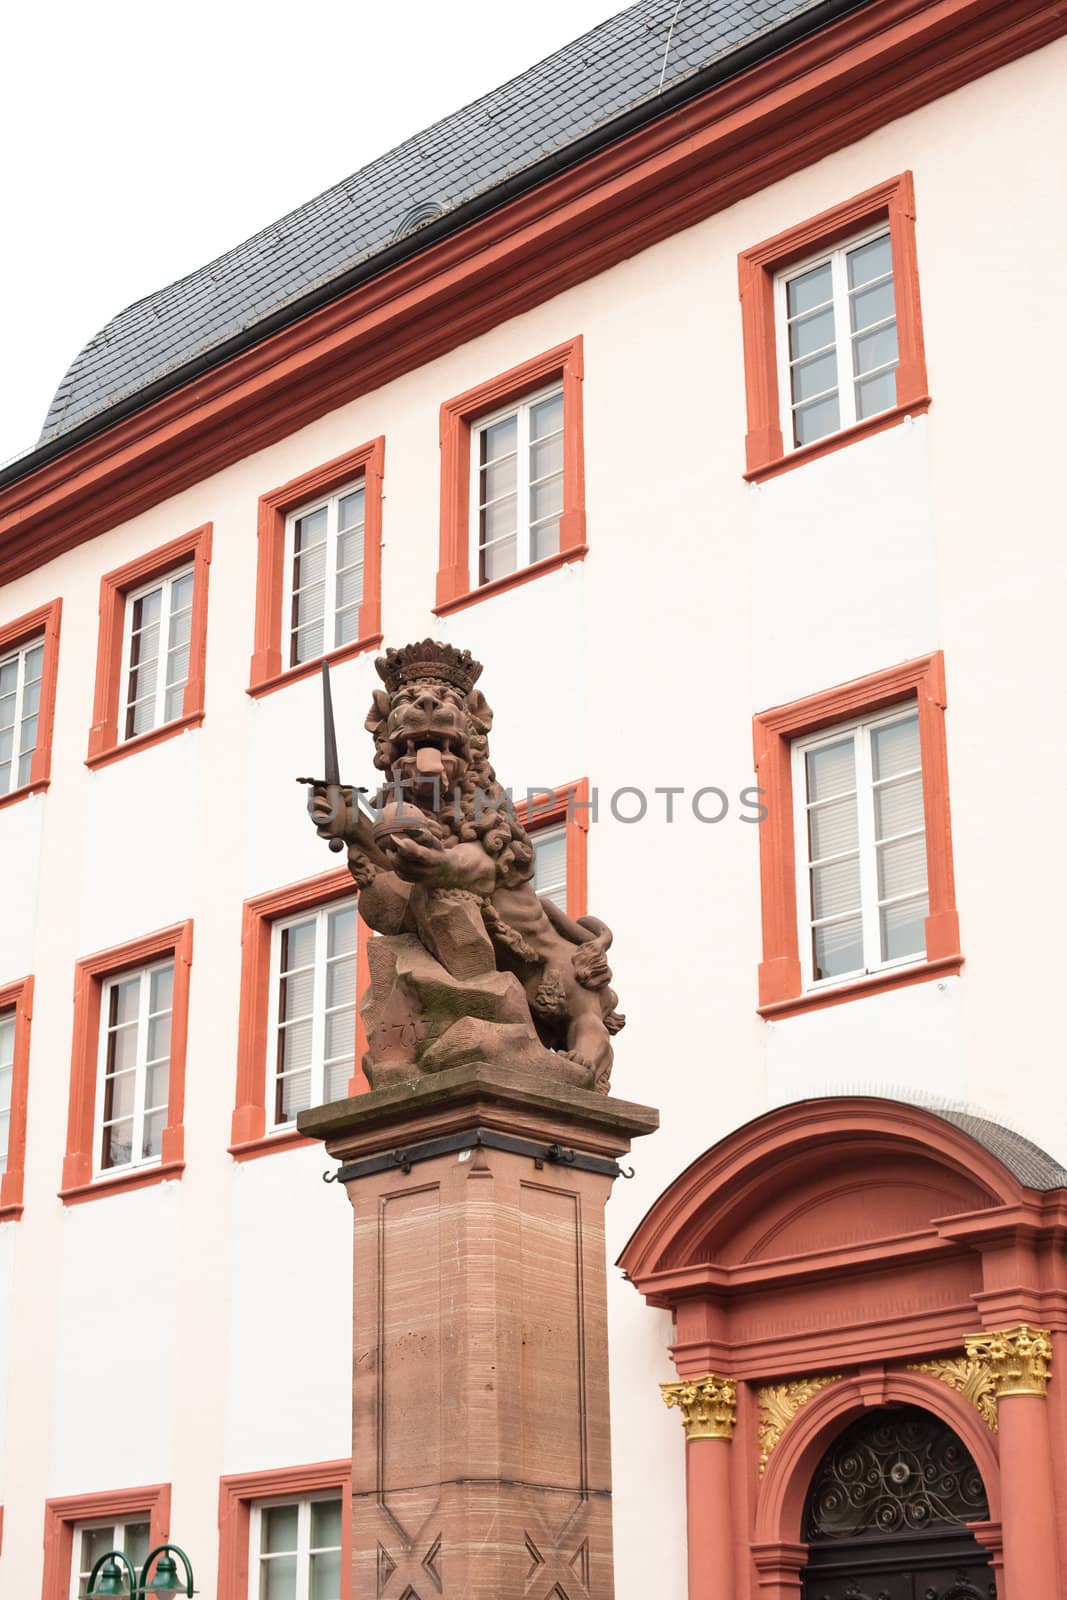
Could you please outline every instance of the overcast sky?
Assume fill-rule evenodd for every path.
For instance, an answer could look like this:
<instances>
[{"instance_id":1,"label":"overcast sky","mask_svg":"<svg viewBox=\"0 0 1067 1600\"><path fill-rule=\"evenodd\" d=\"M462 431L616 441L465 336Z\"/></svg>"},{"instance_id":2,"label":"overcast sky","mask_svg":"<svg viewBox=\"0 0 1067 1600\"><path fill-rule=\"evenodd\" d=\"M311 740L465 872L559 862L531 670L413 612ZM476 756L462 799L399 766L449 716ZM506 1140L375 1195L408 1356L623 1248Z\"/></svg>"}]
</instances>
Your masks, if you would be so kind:
<instances>
[{"instance_id":1,"label":"overcast sky","mask_svg":"<svg viewBox=\"0 0 1067 1600\"><path fill-rule=\"evenodd\" d=\"M486 92L623 7L623 0L348 0L184 0L180 7L157 8L138 0L48 0L10 7L5 15L0 120L4 223L0 232L0 464L34 442L55 389L78 350L119 309L195 269L426 125Z\"/></svg>"}]
</instances>

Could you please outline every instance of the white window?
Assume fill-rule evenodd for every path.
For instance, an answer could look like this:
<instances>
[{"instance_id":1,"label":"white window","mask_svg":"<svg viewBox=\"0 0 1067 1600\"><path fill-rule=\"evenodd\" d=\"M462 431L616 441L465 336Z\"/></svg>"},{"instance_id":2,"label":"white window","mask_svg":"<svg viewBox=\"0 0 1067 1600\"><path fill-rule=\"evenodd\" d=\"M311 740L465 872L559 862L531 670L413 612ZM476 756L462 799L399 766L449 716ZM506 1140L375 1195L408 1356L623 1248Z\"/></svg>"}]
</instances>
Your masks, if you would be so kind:
<instances>
[{"instance_id":1,"label":"white window","mask_svg":"<svg viewBox=\"0 0 1067 1600\"><path fill-rule=\"evenodd\" d=\"M558 385L476 423L472 428L471 513L472 539L472 570L477 570L479 587L559 552L560 544L560 519L563 503L563 390Z\"/></svg>"},{"instance_id":2,"label":"white window","mask_svg":"<svg viewBox=\"0 0 1067 1600\"><path fill-rule=\"evenodd\" d=\"M0 797L30 782L32 758L37 742L37 727L45 640L41 636L0 658Z\"/></svg>"},{"instance_id":3,"label":"white window","mask_svg":"<svg viewBox=\"0 0 1067 1600\"><path fill-rule=\"evenodd\" d=\"M170 959L107 979L102 990L96 1151L98 1173L159 1160L168 1109L174 974L174 961Z\"/></svg>"},{"instance_id":4,"label":"white window","mask_svg":"<svg viewBox=\"0 0 1067 1600\"><path fill-rule=\"evenodd\" d=\"M76 1524L73 1530L72 1550L71 1600L80 1600L85 1594L92 1569L99 1559L115 1549L126 1556L139 1576L149 1551L150 1523L142 1516L123 1521Z\"/></svg>"},{"instance_id":5,"label":"white window","mask_svg":"<svg viewBox=\"0 0 1067 1600\"><path fill-rule=\"evenodd\" d=\"M10 1116L13 1076L16 1020L14 1011L0 1012L0 1173L6 1172L9 1148Z\"/></svg>"},{"instance_id":6,"label":"white window","mask_svg":"<svg viewBox=\"0 0 1067 1600\"><path fill-rule=\"evenodd\" d=\"M794 742L793 759L801 952L807 988L923 959L925 952L924 920L928 912L923 786L917 711L913 703Z\"/></svg>"},{"instance_id":7,"label":"white window","mask_svg":"<svg viewBox=\"0 0 1067 1600\"><path fill-rule=\"evenodd\" d=\"M537 894L549 898L564 912L567 908L567 852L566 825L544 829L531 833L531 840L534 850L534 874L533 885Z\"/></svg>"},{"instance_id":8,"label":"white window","mask_svg":"<svg viewBox=\"0 0 1067 1600\"><path fill-rule=\"evenodd\" d=\"M121 738L126 740L170 722L182 716L186 683L189 675L191 618L194 582L193 567L183 568L126 595L122 672L123 698L120 716Z\"/></svg>"},{"instance_id":9,"label":"white window","mask_svg":"<svg viewBox=\"0 0 1067 1600\"><path fill-rule=\"evenodd\" d=\"M783 434L789 449L808 444L890 408L897 403L896 374L898 350L890 235L885 228L779 274L775 283L779 374Z\"/></svg>"},{"instance_id":10,"label":"white window","mask_svg":"<svg viewBox=\"0 0 1067 1600\"><path fill-rule=\"evenodd\" d=\"M341 1562L342 1500L337 1494L273 1503L253 1503L250 1524L249 1600L341 1600Z\"/></svg>"},{"instance_id":11,"label":"white window","mask_svg":"<svg viewBox=\"0 0 1067 1600\"><path fill-rule=\"evenodd\" d=\"M364 590L365 487L360 482L289 514L286 521L285 593L283 615L286 619L288 665L292 667L359 640L360 611Z\"/></svg>"},{"instance_id":12,"label":"white window","mask_svg":"<svg viewBox=\"0 0 1067 1600\"><path fill-rule=\"evenodd\" d=\"M346 1097L354 1066L357 923L355 899L333 904L275 924L272 930L272 968L274 975L269 1037L275 1038L271 1121L275 1127L291 1125L300 1109Z\"/></svg>"}]
</instances>

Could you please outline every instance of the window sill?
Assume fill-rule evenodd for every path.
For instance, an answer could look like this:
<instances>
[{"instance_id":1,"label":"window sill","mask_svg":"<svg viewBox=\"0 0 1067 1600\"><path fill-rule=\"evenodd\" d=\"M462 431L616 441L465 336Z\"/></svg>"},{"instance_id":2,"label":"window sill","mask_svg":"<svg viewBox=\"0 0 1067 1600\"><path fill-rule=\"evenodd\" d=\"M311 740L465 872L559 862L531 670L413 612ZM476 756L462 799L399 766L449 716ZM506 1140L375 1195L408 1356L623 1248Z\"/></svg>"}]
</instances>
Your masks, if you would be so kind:
<instances>
[{"instance_id":1,"label":"window sill","mask_svg":"<svg viewBox=\"0 0 1067 1600\"><path fill-rule=\"evenodd\" d=\"M282 1132L264 1135L257 1138L229 1145L228 1150L235 1161L242 1162L279 1152L312 1145L319 1142L301 1134L295 1128Z\"/></svg>"},{"instance_id":2,"label":"window sill","mask_svg":"<svg viewBox=\"0 0 1067 1600\"><path fill-rule=\"evenodd\" d=\"M844 983L837 987L822 989L757 1007L758 1014L768 1021L776 1021L793 1015L825 1008L875 994L959 973L964 961L962 954L953 954L913 966L890 969Z\"/></svg>"},{"instance_id":3,"label":"window sill","mask_svg":"<svg viewBox=\"0 0 1067 1600\"><path fill-rule=\"evenodd\" d=\"M166 741L190 729L199 727L204 719L204 710L197 710L123 742L88 755L85 760L85 765L94 770L112 763L152 746Z\"/></svg>"},{"instance_id":4,"label":"window sill","mask_svg":"<svg viewBox=\"0 0 1067 1600\"><path fill-rule=\"evenodd\" d=\"M255 698L265 695L320 672L324 661L332 666L346 662L381 645L384 635L379 632L367 636L330 652L277 673L253 679L245 691L249 696Z\"/></svg>"},{"instance_id":5,"label":"window sill","mask_svg":"<svg viewBox=\"0 0 1067 1600\"><path fill-rule=\"evenodd\" d=\"M59 1191L59 1197L65 1205L72 1205L117 1193L149 1186L180 1178L185 1164L179 1161L146 1167L140 1167L111 1176L97 1179L89 1183L74 1186Z\"/></svg>"},{"instance_id":6,"label":"window sill","mask_svg":"<svg viewBox=\"0 0 1067 1600\"><path fill-rule=\"evenodd\" d=\"M744 473L742 478L751 483L759 483L860 440L874 435L928 411L932 401L929 396L921 396L909 402L895 407L812 443L798 448Z\"/></svg>"},{"instance_id":7,"label":"window sill","mask_svg":"<svg viewBox=\"0 0 1067 1600\"><path fill-rule=\"evenodd\" d=\"M42 793L49 788L49 779L42 779L19 787L0 798L0 810L16 803L33 794Z\"/></svg>"},{"instance_id":8,"label":"window sill","mask_svg":"<svg viewBox=\"0 0 1067 1600\"><path fill-rule=\"evenodd\" d=\"M584 559L588 551L588 545L582 544L564 549L552 556L434 606L431 611L438 616L445 616L533 580L573 562Z\"/></svg>"},{"instance_id":9,"label":"window sill","mask_svg":"<svg viewBox=\"0 0 1067 1600\"><path fill-rule=\"evenodd\" d=\"M9 1221L16 1221L20 1219L24 1211L24 1207L22 1203L13 1203L0 1206L0 1222Z\"/></svg>"}]
</instances>

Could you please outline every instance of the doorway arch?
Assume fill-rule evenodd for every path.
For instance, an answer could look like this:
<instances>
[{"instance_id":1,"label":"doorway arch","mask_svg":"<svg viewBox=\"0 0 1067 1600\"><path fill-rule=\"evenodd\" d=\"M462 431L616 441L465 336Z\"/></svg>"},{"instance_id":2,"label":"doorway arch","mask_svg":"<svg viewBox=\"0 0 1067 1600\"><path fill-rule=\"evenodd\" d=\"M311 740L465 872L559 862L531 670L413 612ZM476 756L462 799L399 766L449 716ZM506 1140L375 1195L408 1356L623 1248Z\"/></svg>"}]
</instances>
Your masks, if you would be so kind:
<instances>
[{"instance_id":1,"label":"doorway arch","mask_svg":"<svg viewBox=\"0 0 1067 1600\"><path fill-rule=\"evenodd\" d=\"M989 1503L980 1471L962 1439L940 1418L916 1405L873 1409L844 1429L826 1449L811 1480L804 1510L803 1535L808 1551L802 1590L804 1600L881 1600L882 1596L907 1600L996 1600L996 1581L989 1556L967 1524L989 1520Z\"/></svg>"}]
</instances>

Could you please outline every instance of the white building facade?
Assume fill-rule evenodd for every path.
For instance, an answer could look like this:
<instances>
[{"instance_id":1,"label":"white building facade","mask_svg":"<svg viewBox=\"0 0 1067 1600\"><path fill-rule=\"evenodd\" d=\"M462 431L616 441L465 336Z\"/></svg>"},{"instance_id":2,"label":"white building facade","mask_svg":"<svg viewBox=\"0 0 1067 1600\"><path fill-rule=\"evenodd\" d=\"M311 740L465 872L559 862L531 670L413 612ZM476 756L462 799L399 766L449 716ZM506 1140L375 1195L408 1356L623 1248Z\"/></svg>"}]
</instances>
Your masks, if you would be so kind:
<instances>
[{"instance_id":1,"label":"white building facade","mask_svg":"<svg viewBox=\"0 0 1067 1600\"><path fill-rule=\"evenodd\" d=\"M1065 23L1046 6L870 4L835 15L737 16L756 30L709 85L656 109L480 216L448 218L374 276L205 359L202 373L168 389L150 374L122 403L59 429L0 483L0 1097L6 1168L0 1203L0 1574L5 1595L74 1596L97 1549L171 1533L193 1556L201 1591L231 1600L341 1600L351 1377L351 1219L319 1147L294 1135L296 1109L361 1087L353 1001L364 960L353 887L313 835L295 778L321 768L320 657L330 656L344 779L373 783L366 715L378 647L433 635L482 660L497 775L516 792L573 790L585 808L542 805L541 885L610 923L621 1010L613 1091L662 1112L608 1208L612 1259L690 1162L775 1107L859 1097L972 1111L1067 1161L1054 1012L1064 854L1056 811L1067 762L1055 725L1064 687L1057 379L1067 342L1057 267L1067 253ZM704 1594L688 1554L684 1438L658 1387L674 1379L672 1314L614 1273L609 1303L618 1600ZM744 1509L737 1507L736 1600L762 1592ZM1067 1511L1067 1466L1056 1443L1052 1506ZM1056 1333L1057 1299L1024 1319ZM1024 1600L997 1566L1000 1600Z\"/></svg>"}]
</instances>

